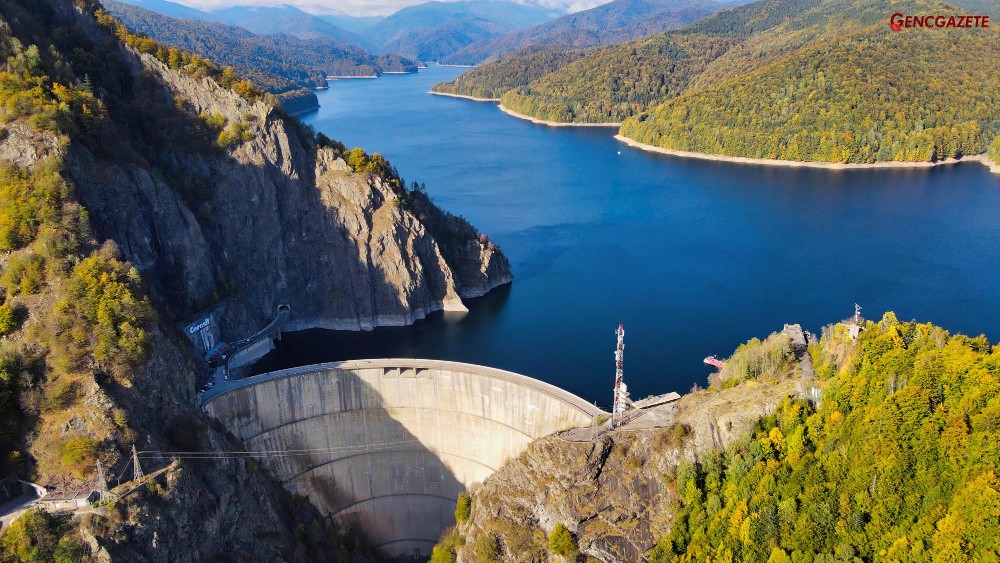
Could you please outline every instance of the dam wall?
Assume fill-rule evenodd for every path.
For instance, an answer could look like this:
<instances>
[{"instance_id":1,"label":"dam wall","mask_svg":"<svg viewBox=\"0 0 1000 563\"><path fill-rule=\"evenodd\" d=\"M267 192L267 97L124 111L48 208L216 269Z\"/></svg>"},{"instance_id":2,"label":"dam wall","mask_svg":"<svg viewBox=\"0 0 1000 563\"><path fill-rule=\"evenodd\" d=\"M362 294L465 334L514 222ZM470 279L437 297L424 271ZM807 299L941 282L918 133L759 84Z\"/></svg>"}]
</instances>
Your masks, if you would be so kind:
<instances>
[{"instance_id":1,"label":"dam wall","mask_svg":"<svg viewBox=\"0 0 1000 563\"><path fill-rule=\"evenodd\" d=\"M206 400L205 408L248 446L292 492L308 496L319 509L365 534L368 540L389 555L428 555L444 528L454 523L454 508L458 493L474 483L481 482L508 460L520 454L535 439L566 428L588 425L604 411L557 387L518 374L471 364L431 360L383 359L329 363L268 373L229 383Z\"/></svg>"}]
</instances>

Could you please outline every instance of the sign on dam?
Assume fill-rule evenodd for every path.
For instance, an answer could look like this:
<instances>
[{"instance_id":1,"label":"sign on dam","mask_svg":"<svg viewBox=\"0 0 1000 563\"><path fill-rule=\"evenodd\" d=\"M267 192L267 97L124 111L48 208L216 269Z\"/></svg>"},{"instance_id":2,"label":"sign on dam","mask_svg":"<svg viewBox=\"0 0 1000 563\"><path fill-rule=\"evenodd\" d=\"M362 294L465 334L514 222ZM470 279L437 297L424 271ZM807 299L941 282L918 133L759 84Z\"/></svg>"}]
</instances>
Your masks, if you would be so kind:
<instances>
[{"instance_id":1,"label":"sign on dam","mask_svg":"<svg viewBox=\"0 0 1000 563\"><path fill-rule=\"evenodd\" d=\"M510 372L469 364L434 360L384 359L337 362L272 372L233 382L206 401L205 408L248 446L291 492L308 496L321 511L363 532L371 543L389 555L429 555L444 528L454 523L454 508L458 493L474 483L480 482L538 438L560 430L592 423L605 412L580 398L549 384Z\"/></svg>"}]
</instances>

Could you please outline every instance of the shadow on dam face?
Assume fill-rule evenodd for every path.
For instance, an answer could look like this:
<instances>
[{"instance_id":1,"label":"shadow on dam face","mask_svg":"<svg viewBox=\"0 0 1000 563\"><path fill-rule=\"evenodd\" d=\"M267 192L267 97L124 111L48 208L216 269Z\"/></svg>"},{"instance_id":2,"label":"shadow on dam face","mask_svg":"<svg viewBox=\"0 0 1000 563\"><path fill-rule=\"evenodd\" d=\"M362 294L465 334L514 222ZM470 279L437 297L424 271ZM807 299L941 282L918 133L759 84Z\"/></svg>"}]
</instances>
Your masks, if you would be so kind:
<instances>
[{"instance_id":1,"label":"shadow on dam face","mask_svg":"<svg viewBox=\"0 0 1000 563\"><path fill-rule=\"evenodd\" d=\"M362 532L387 556L428 556L443 530L454 523L454 505L459 493L473 483L480 482L538 438L565 428L588 424L604 412L585 401L551 385L513 373L474 365L432 360L390 359L330 363L263 374L233 383L231 388L209 400L204 406L268 466L290 491L307 496L321 511Z\"/></svg>"}]
</instances>

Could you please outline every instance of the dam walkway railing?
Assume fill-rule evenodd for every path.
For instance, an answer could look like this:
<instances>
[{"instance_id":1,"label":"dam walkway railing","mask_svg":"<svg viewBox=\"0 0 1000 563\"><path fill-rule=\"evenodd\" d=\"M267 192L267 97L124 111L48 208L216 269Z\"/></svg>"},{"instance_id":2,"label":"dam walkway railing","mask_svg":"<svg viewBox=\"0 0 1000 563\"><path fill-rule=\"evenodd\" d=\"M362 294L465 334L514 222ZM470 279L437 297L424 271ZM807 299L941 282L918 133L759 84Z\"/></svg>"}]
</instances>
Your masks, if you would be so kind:
<instances>
[{"instance_id":1,"label":"dam walkway railing","mask_svg":"<svg viewBox=\"0 0 1000 563\"><path fill-rule=\"evenodd\" d=\"M214 399L230 391L252 386L262 382L322 371L343 370L348 371L362 369L436 370L470 374L508 381L524 386L553 397L585 413L592 418L609 414L597 406L563 389L543 381L509 371L468 363L440 360L397 358L351 360L309 365L270 372L236 380L218 382L215 386L202 394L202 404L205 405Z\"/></svg>"}]
</instances>

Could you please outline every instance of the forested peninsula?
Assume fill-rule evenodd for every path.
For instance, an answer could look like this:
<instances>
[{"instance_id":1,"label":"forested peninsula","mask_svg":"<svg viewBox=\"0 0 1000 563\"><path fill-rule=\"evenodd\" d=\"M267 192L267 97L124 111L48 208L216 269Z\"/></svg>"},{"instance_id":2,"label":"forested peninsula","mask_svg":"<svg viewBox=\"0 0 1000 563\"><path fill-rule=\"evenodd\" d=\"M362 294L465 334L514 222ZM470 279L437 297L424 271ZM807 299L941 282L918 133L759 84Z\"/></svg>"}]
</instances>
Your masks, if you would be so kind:
<instances>
[{"instance_id":1,"label":"forested peninsula","mask_svg":"<svg viewBox=\"0 0 1000 563\"><path fill-rule=\"evenodd\" d=\"M739 346L705 388L693 390L678 401L671 424L660 428L605 433L589 441L547 436L458 501L455 528L443 537L431 561L490 560L546 561L553 557L592 557L604 561L766 561L778 563L833 561L989 561L1000 557L996 540L1000 532L1000 443L995 439L1000 423L1000 349L985 338L953 334L933 324L901 321L891 312L876 320L850 320L825 326L820 337L796 346L787 329Z\"/></svg>"},{"instance_id":2,"label":"forested peninsula","mask_svg":"<svg viewBox=\"0 0 1000 563\"><path fill-rule=\"evenodd\" d=\"M976 155L995 161L1000 150L1000 81L1000 42L996 28L891 30L884 14L962 13L962 8L919 0L891 3L887 1L764 0L715 13L687 27L618 46L600 48L570 59L554 52L522 54L482 66L435 90L459 94L478 92L499 98L508 110L539 120L572 123L623 122L618 134L636 144L670 151L749 159L861 165L891 162L932 163ZM529 62L528 57L553 63L547 67Z\"/></svg>"}]
</instances>

